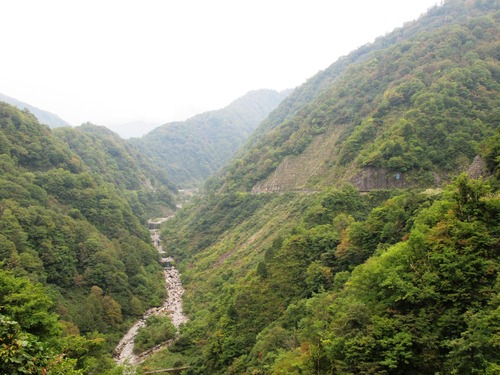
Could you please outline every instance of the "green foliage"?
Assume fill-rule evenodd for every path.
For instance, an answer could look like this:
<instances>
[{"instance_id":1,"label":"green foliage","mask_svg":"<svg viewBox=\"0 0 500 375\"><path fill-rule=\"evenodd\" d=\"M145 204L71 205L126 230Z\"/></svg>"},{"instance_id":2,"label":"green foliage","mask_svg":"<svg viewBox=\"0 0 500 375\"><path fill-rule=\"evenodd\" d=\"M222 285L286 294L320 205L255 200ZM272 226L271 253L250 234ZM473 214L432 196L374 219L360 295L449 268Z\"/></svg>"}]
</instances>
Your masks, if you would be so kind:
<instances>
[{"instance_id":1,"label":"green foliage","mask_svg":"<svg viewBox=\"0 0 500 375\"><path fill-rule=\"evenodd\" d=\"M140 367L143 372L150 371L159 370L167 368L176 368L183 367L189 362L190 358L178 353L174 353L167 349L161 350L152 357L146 357L144 362L142 363Z\"/></svg>"},{"instance_id":2,"label":"green foliage","mask_svg":"<svg viewBox=\"0 0 500 375\"><path fill-rule=\"evenodd\" d=\"M12 338L8 349L18 348L15 356L26 362L27 373L32 373L33 366L40 370L44 367L48 373L73 373L71 368L83 369L87 372L106 373L116 366L110 357L112 344L126 327L127 320L142 313L149 307L160 304L165 295L164 281L157 251L152 245L143 219L151 207L141 203L140 197L147 199L152 198L150 204L174 205L169 187L158 187L158 194L140 195L142 190L124 190L133 187L133 182L146 179L134 169L127 169L125 165L112 165L112 158L105 159L102 167L110 169L99 171L96 166L90 167L70 150L61 139L56 138L50 130L38 124L31 115L0 103L0 143L2 147L0 157L0 283L0 313L5 319L5 326ZM58 317L74 328L62 338L57 321ZM94 148L99 155L112 154L110 150L97 152L99 146L105 147L97 134L93 140ZM102 345L99 334L107 334L108 343ZM118 149L121 144L111 137L107 146L114 144ZM118 180L128 174L131 186ZM66 359L58 359L59 353L73 353ZM89 140L83 132L81 147ZM104 179L94 172L108 173ZM62 134L70 135L72 130L61 130ZM15 277L6 276L5 270L9 270ZM89 126L89 133L100 130ZM88 340L79 336L80 332L88 336ZM114 156L121 159L121 150ZM39 362L31 362L33 357L37 357Z\"/></svg>"},{"instance_id":3,"label":"green foliage","mask_svg":"<svg viewBox=\"0 0 500 375\"><path fill-rule=\"evenodd\" d=\"M0 350L0 368L3 373L16 374L31 374L39 372L47 363L49 359L49 355L44 347L34 336L21 331L19 324L3 315L0 315L0 341L1 345Z\"/></svg>"},{"instance_id":4,"label":"green foliage","mask_svg":"<svg viewBox=\"0 0 500 375\"><path fill-rule=\"evenodd\" d=\"M480 356L484 358L481 364L475 360L468 364L469 359L465 356L453 365L447 360L451 356L449 343L464 337L469 315L479 311L488 311L491 299L499 292L495 288L497 275L498 253L494 251L499 229L498 216L498 198L484 198L485 185L459 178L451 200L438 201L418 215L408 241L400 243L356 269L341 296L332 307L332 332L324 338L330 343L326 353L338 371L364 371L364 366L369 365L378 371L393 369L401 373L407 372L428 373L457 371L456 363L467 368L466 374L484 370L494 363L491 355L493 348L485 344ZM464 217L462 211L472 209L482 201L487 207L473 215ZM358 306L357 310L351 310L351 306ZM345 330L346 322L351 329ZM468 197L463 205L463 196Z\"/></svg>"},{"instance_id":5,"label":"green foliage","mask_svg":"<svg viewBox=\"0 0 500 375\"><path fill-rule=\"evenodd\" d=\"M498 129L494 136L491 137L487 140L484 152L484 155L486 159L489 170L494 175L497 180L500 180L500 129Z\"/></svg>"},{"instance_id":6,"label":"green foliage","mask_svg":"<svg viewBox=\"0 0 500 375\"><path fill-rule=\"evenodd\" d=\"M342 231L340 242L335 252L335 256L337 260L337 270L351 269L363 262L376 252L376 250L398 242L408 235L410 228L412 227L415 214L429 203L434 197L423 194L418 194L414 192L408 192L410 193L397 196L388 200L382 205L372 210L366 220L352 223Z\"/></svg>"},{"instance_id":7,"label":"green foliage","mask_svg":"<svg viewBox=\"0 0 500 375\"><path fill-rule=\"evenodd\" d=\"M48 311L52 303L44 291L41 285L31 283L28 279L15 277L11 274L4 271L0 271L0 314L7 316L21 326L26 332L41 338L48 338L55 335L58 329L57 324L57 316Z\"/></svg>"},{"instance_id":8,"label":"green foliage","mask_svg":"<svg viewBox=\"0 0 500 375\"><path fill-rule=\"evenodd\" d=\"M60 169L54 169L42 174L38 174L36 182L52 196L57 199L60 203L71 205L79 211L71 211L73 216L83 215L86 219L111 238L118 238L124 234L124 230L146 240L149 236L145 227L134 214L130 206L115 187L109 184L97 183L93 176L87 173L73 174L66 170Z\"/></svg>"},{"instance_id":9,"label":"green foliage","mask_svg":"<svg viewBox=\"0 0 500 375\"><path fill-rule=\"evenodd\" d=\"M61 332L55 314L48 311L51 302L41 285L31 283L28 279L16 277L10 273L0 270L0 372L7 374L31 374L35 373L60 374L83 374L83 372L76 369L76 359L64 358L65 353L60 351L58 347L54 345L55 339L58 339Z\"/></svg>"},{"instance_id":10,"label":"green foliage","mask_svg":"<svg viewBox=\"0 0 500 375\"><path fill-rule=\"evenodd\" d=\"M221 195L212 195L203 200L197 199L192 200L191 205L196 207L195 213L190 217L190 221L184 224L183 229L174 233L167 233L172 236L167 240L171 245L171 250L176 256L185 257L188 253L177 253L177 243L181 243L188 239L192 241L189 252L193 253L209 246L215 242L219 236L235 228L243 222L251 215L255 212L259 210L272 200L273 197L263 195L259 196L243 193L232 193ZM184 219L181 213L172 219L176 222L182 222ZM179 238L179 234L183 235Z\"/></svg>"},{"instance_id":11,"label":"green foliage","mask_svg":"<svg viewBox=\"0 0 500 375\"><path fill-rule=\"evenodd\" d=\"M137 354L142 353L160 344L164 344L175 337L176 329L168 316L151 316L146 321L146 326L139 329L134 342L134 350Z\"/></svg>"},{"instance_id":12,"label":"green foliage","mask_svg":"<svg viewBox=\"0 0 500 375\"><path fill-rule=\"evenodd\" d=\"M0 127L3 133L0 139L0 153L8 155L19 165L34 170L45 170L56 167L62 167L74 171L79 171L81 168L79 161L71 158L71 154L64 144L56 140L52 137L49 129L38 124L36 118L27 111L20 111L4 102L0 102Z\"/></svg>"},{"instance_id":13,"label":"green foliage","mask_svg":"<svg viewBox=\"0 0 500 375\"><path fill-rule=\"evenodd\" d=\"M253 267L239 278L234 277L238 269L225 275L213 268L209 270L222 276L208 288L198 283L197 293L210 295L205 299L189 292L192 280L200 278L207 281L200 258L194 257L186 282L193 310L207 308L212 312L199 315L194 313L184 332L194 335L179 351L191 357L197 368L210 373L236 372L261 373L336 373L478 373L497 370L495 358L498 335L498 241L500 230L498 197L492 194L488 184L461 176L443 194L402 192L378 205L380 195L357 195L348 189L344 191L332 190L309 198L305 209L295 219L303 222L267 243ZM230 227L219 235L220 241L237 228ZM247 255L239 255L238 267L248 262ZM265 205L252 214L262 216ZM354 213L359 221L347 216L348 212ZM226 206L219 203L219 210Z\"/></svg>"},{"instance_id":14,"label":"green foliage","mask_svg":"<svg viewBox=\"0 0 500 375\"><path fill-rule=\"evenodd\" d=\"M323 294L312 298L304 311L298 336L302 344L275 358L273 370L277 373L311 367L315 373L330 373L332 368L337 373L485 373L498 369L496 356L499 322L497 317L498 287L498 236L500 228L498 218L499 198L488 196L488 185L460 177L442 199L416 213L409 238L385 250L354 270L351 277L337 295ZM314 325L320 328L314 336Z\"/></svg>"},{"instance_id":15,"label":"green foliage","mask_svg":"<svg viewBox=\"0 0 500 375\"><path fill-rule=\"evenodd\" d=\"M124 195L136 215L144 219L160 215L165 210L175 210L175 201L173 195L176 190L169 180L165 171L148 159L131 144L123 140L117 135L104 127L87 123L75 128L61 128L53 131L56 136L67 143L71 149L79 156L91 171L107 182L128 192Z\"/></svg>"}]
</instances>

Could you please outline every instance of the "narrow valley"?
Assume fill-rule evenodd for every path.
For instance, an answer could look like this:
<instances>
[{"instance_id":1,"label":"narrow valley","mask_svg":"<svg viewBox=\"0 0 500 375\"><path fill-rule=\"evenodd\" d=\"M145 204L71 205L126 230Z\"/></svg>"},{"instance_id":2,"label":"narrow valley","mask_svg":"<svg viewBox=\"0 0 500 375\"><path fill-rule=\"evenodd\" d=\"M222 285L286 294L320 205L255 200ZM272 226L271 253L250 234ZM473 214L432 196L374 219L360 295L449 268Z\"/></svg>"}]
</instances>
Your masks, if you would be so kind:
<instances>
[{"instance_id":1,"label":"narrow valley","mask_svg":"<svg viewBox=\"0 0 500 375\"><path fill-rule=\"evenodd\" d=\"M161 345L155 347L137 355L134 352L134 341L140 329L146 325L146 321L149 317L157 315L169 315L174 326L178 330L180 325L188 320L182 309L182 296L184 292L180 277L180 273L172 264L173 258L169 257L161 245L159 229L150 229L151 238L154 245L162 257L161 262L164 266L164 275L166 284L167 298L162 306L148 309L144 314L128 331L119 342L115 350L115 359L118 364L135 365L142 362L146 357L162 348L171 344L173 340L170 340ZM170 218L163 218L156 221L158 224Z\"/></svg>"}]
</instances>

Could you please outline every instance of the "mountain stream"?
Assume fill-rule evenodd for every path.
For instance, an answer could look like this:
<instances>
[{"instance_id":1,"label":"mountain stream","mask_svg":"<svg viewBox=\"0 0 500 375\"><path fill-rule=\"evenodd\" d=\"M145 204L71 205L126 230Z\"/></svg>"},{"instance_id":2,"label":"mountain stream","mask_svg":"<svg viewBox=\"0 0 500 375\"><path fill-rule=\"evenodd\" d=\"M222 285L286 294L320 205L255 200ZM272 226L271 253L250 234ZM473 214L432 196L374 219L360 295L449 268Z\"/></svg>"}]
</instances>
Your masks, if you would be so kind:
<instances>
[{"instance_id":1,"label":"mountain stream","mask_svg":"<svg viewBox=\"0 0 500 375\"><path fill-rule=\"evenodd\" d=\"M167 257L165 252L160 242L160 234L158 229L152 229L150 232L152 241L161 256L161 263L165 265L163 270L166 283L167 295L166 302L160 307L154 307L146 311L142 317L135 323L123 337L118 344L116 348L114 357L116 362L120 364L134 365L140 363L149 355L170 344L173 340L167 342L138 355L133 353L134 345L134 340L140 328L145 326L147 318L154 315L169 315L174 326L178 329L180 325L189 319L183 314L182 305L182 297L184 290L180 278L180 274L176 268L170 265L173 260L171 257ZM159 224L169 218L163 218L154 223Z\"/></svg>"}]
</instances>

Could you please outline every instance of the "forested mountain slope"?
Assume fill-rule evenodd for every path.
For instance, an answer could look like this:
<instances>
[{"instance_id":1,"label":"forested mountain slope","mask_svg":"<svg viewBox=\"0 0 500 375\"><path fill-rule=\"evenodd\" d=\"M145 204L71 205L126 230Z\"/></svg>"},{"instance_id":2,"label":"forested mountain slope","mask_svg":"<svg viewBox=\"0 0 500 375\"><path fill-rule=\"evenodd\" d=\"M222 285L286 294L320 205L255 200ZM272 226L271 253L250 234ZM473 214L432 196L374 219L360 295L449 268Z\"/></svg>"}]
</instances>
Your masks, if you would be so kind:
<instances>
[{"instance_id":1,"label":"forested mountain slope","mask_svg":"<svg viewBox=\"0 0 500 375\"><path fill-rule=\"evenodd\" d=\"M162 234L166 245L179 261L186 290L184 305L190 318L177 344L144 364L148 369L163 368L180 363L190 365L189 374L395 374L496 373L500 368L498 348L500 327L499 304L500 211L499 178L500 149L499 112L500 65L498 20L500 13L499 1L448 0L417 20L338 61L300 87L268 116L235 159L207 184L207 194L186 205L166 226ZM477 181L459 173L469 168L477 154L484 163Z\"/></svg>"},{"instance_id":2,"label":"forested mountain slope","mask_svg":"<svg viewBox=\"0 0 500 375\"><path fill-rule=\"evenodd\" d=\"M175 210L175 199L173 195L177 192L175 187L170 181L165 171L159 166L155 164L140 152L132 145L105 127L88 123L74 128L60 128L54 130L54 134L68 144L71 150L79 156L90 170L105 181L125 190L134 201L138 200L145 209L144 214L149 218L156 216L164 216L169 211Z\"/></svg>"},{"instance_id":3,"label":"forested mountain slope","mask_svg":"<svg viewBox=\"0 0 500 375\"><path fill-rule=\"evenodd\" d=\"M0 93L0 101L8 103L15 106L21 110L28 109L38 120L42 124L48 125L49 127L54 128L66 126L69 126L69 124L58 116L52 113L43 110L26 103L20 101L16 99Z\"/></svg>"},{"instance_id":4,"label":"forested mountain slope","mask_svg":"<svg viewBox=\"0 0 500 375\"><path fill-rule=\"evenodd\" d=\"M500 101L498 94L498 24L495 13L498 1L488 1L476 6L474 2L465 2L459 6L454 2L432 9L425 17L387 35L341 59L297 89L262 123L246 147L225 171L221 182L230 190L234 187L240 190L273 191L315 189L348 181L365 190L394 186L403 187L413 185L432 186L447 178L449 173L465 169L477 153L480 140L490 135L498 124ZM221 188L221 183L213 187Z\"/></svg>"},{"instance_id":5,"label":"forested mountain slope","mask_svg":"<svg viewBox=\"0 0 500 375\"><path fill-rule=\"evenodd\" d=\"M139 219L146 208L123 188L98 175L46 126L42 126L30 113L0 102L0 363L1 373L25 374L42 373L57 374L106 373L115 366L110 355L113 342L118 339L128 320L143 313L147 307L161 303L165 293L163 277L157 251L152 245L145 223Z\"/></svg>"},{"instance_id":6,"label":"forested mountain slope","mask_svg":"<svg viewBox=\"0 0 500 375\"><path fill-rule=\"evenodd\" d=\"M183 122L169 123L159 127L139 139L131 139L130 142L135 145L158 165L166 170L173 183L181 187L197 186L207 177L228 162L236 150L240 148L252 132L259 124L283 99L290 91L286 91L279 93L272 90L259 90L250 92L222 109L199 114Z\"/></svg>"}]
</instances>

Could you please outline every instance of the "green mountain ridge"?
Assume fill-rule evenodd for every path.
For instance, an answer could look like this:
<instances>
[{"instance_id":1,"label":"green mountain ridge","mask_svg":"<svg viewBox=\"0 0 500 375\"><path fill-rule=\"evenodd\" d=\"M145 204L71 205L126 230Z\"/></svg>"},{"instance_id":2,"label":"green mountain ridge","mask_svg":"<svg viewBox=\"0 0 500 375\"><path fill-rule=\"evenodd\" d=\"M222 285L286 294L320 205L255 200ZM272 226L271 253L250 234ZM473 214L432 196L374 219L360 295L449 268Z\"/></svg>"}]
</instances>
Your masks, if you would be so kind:
<instances>
[{"instance_id":1,"label":"green mountain ridge","mask_svg":"<svg viewBox=\"0 0 500 375\"><path fill-rule=\"evenodd\" d=\"M90 171L99 176L107 182L126 191L134 201L138 201L145 211L140 217L143 221L152 217L161 217L169 215L175 210L177 189L171 182L165 171L145 157L130 143L122 139L115 133L105 127L88 123L74 128L60 128L54 130L54 135L61 139L81 158Z\"/></svg>"},{"instance_id":2,"label":"green mountain ridge","mask_svg":"<svg viewBox=\"0 0 500 375\"><path fill-rule=\"evenodd\" d=\"M279 93L272 90L257 90L248 93L222 109L199 114L183 122L168 123L155 129L139 139L133 138L129 141L159 166L165 169L173 182L180 187L188 187L199 186L204 179L224 165L244 142L255 128L280 102L290 91L286 91Z\"/></svg>"},{"instance_id":3,"label":"green mountain ridge","mask_svg":"<svg viewBox=\"0 0 500 375\"><path fill-rule=\"evenodd\" d=\"M407 184L435 185L437 176L444 181L450 171L464 170L478 153L478 140L491 134L498 120L496 109L499 105L496 94L498 89L496 39L498 31L493 12L484 16L480 7L468 6L467 16L451 4L447 3L430 11L425 17L391 33L341 59L297 89L264 121L232 164L223 171L223 186L248 191L255 187L257 191L317 188L330 185L336 181L355 183L366 169L377 169L394 179L398 175ZM290 186L281 178L308 169L309 164L314 164L314 169ZM482 5L495 9L495 2ZM307 159L306 169L298 159Z\"/></svg>"}]
</instances>

